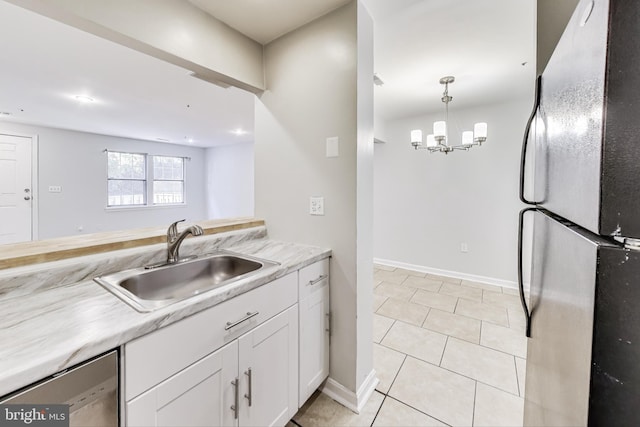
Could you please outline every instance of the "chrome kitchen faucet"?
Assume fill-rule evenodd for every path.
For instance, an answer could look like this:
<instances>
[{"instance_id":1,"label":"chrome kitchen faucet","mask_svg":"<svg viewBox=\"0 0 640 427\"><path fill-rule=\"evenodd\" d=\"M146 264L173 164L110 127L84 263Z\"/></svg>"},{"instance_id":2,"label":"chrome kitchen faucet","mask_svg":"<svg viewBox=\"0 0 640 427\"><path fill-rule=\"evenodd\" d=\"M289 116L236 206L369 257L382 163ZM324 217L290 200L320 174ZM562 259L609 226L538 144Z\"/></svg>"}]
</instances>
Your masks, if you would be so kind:
<instances>
[{"instance_id":1,"label":"chrome kitchen faucet","mask_svg":"<svg viewBox=\"0 0 640 427\"><path fill-rule=\"evenodd\" d=\"M167 263L174 263L180 261L179 253L179 249L183 240L190 234L194 236L199 236L204 234L203 229L197 225L193 225L185 229L178 235L177 224L185 221L184 219L175 222L170 225L167 231Z\"/></svg>"}]
</instances>

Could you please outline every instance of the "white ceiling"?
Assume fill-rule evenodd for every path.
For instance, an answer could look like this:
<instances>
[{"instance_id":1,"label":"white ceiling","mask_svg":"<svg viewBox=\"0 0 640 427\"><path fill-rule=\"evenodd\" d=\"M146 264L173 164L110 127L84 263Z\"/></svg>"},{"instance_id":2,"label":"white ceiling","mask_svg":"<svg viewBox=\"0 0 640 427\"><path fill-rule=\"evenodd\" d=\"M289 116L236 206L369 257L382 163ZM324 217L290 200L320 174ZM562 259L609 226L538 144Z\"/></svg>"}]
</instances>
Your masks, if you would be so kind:
<instances>
[{"instance_id":1,"label":"white ceiling","mask_svg":"<svg viewBox=\"0 0 640 427\"><path fill-rule=\"evenodd\" d=\"M251 133L238 137L230 132L237 127L252 131L254 95L235 88L224 89L189 76L189 71L25 10L0 0L0 112L10 112L11 116L0 116L4 120L149 140L165 139L178 144L193 138L193 145L210 146L254 140ZM375 20L375 70L386 84L375 88L376 117L391 119L442 110L440 78L445 75L456 75L456 82L449 88L453 98L452 109L481 105L531 93L535 71L535 0L363 0ZM194 4L259 42L265 43L344 4L346 0L189 0ZM79 94L87 94L97 101L90 104L79 104L72 97Z\"/></svg>"},{"instance_id":2,"label":"white ceiling","mask_svg":"<svg viewBox=\"0 0 640 427\"><path fill-rule=\"evenodd\" d=\"M253 140L254 95L233 87L225 89L190 76L189 71L42 16L0 0L0 112L9 112L12 116L0 116L0 120L39 125L147 140L163 139L175 143L198 146L213 146ZM74 95L87 95L95 99L93 103L83 104L76 101ZM250 132L240 137L230 132L239 128Z\"/></svg>"},{"instance_id":3,"label":"white ceiling","mask_svg":"<svg viewBox=\"0 0 640 427\"><path fill-rule=\"evenodd\" d=\"M442 76L453 75L457 80L449 87L449 93L454 98L450 106L452 110L480 105L532 94L535 76L535 0L363 0L375 20L374 55L375 71L385 82L384 86L375 88L375 113L386 120L444 110L440 99L444 88L438 82Z\"/></svg>"},{"instance_id":4,"label":"white ceiling","mask_svg":"<svg viewBox=\"0 0 640 427\"><path fill-rule=\"evenodd\" d=\"M262 44L266 44L283 35L349 2L349 0L234 0L189 0L191 3L235 29ZM387 0L390 4L393 0Z\"/></svg>"}]
</instances>

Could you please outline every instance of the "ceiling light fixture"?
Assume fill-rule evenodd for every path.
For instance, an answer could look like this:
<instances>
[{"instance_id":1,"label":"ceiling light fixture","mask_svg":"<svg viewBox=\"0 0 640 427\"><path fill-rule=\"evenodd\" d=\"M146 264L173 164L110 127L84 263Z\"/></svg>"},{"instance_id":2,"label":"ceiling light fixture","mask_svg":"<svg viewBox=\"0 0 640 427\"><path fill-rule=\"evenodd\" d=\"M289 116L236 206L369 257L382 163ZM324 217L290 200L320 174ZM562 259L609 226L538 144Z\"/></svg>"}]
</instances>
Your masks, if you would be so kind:
<instances>
[{"instance_id":1,"label":"ceiling light fixture","mask_svg":"<svg viewBox=\"0 0 640 427\"><path fill-rule=\"evenodd\" d=\"M249 132L239 128L236 129L231 131L234 135L240 136L244 135L248 133Z\"/></svg>"},{"instance_id":2,"label":"ceiling light fixture","mask_svg":"<svg viewBox=\"0 0 640 427\"><path fill-rule=\"evenodd\" d=\"M76 95L75 98L78 101L84 103L89 103L94 102L94 99L88 96L84 95Z\"/></svg>"},{"instance_id":3,"label":"ceiling light fixture","mask_svg":"<svg viewBox=\"0 0 640 427\"><path fill-rule=\"evenodd\" d=\"M455 76L445 76L438 81L445 86L441 100L445 105L445 120L433 122L433 134L427 134L426 146L423 146L423 135L422 130L416 129L411 131L411 144L415 150L422 149L426 149L432 152L442 152L446 154L455 150L467 150L474 146L480 146L487 140L487 123L482 122L474 124L474 131L462 131L462 143L459 145L449 145L449 138L448 125L449 119L448 115L449 111L448 105L452 101L453 97L448 94L448 85L455 81Z\"/></svg>"}]
</instances>

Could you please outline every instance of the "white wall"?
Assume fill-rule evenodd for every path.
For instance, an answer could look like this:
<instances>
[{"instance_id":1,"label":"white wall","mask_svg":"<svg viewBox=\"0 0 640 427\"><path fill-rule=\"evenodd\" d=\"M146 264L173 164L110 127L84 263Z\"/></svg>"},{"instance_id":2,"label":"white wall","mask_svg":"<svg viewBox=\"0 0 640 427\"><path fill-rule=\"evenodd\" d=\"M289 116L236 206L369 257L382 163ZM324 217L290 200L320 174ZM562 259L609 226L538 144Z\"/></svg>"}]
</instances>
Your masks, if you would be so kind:
<instances>
[{"instance_id":1,"label":"white wall","mask_svg":"<svg viewBox=\"0 0 640 427\"><path fill-rule=\"evenodd\" d=\"M357 144L357 215L356 219L357 235L357 309L356 313L357 323L357 371L356 382L358 386L364 383L371 372L373 364L372 344L373 340L372 316L373 296L372 290L373 276L373 178L374 136L374 93L372 84L374 64L373 20L362 3L358 1L357 6Z\"/></svg>"},{"instance_id":2,"label":"white wall","mask_svg":"<svg viewBox=\"0 0 640 427\"><path fill-rule=\"evenodd\" d=\"M371 340L372 314L369 305L365 311L360 310L361 305L372 299L371 274L372 267L370 236L370 209L372 193L365 181L371 178L373 116L367 104L372 98L372 68L372 46L371 18L356 16L364 13L355 1L265 46L265 70L267 90L256 103L255 126L256 161L255 166L256 215L266 220L270 237L328 247L334 252L331 262L331 301L333 320L330 377L352 392L357 391L366 375L372 373ZM325 216L309 216L309 196L324 196ZM326 158L325 153L325 138L339 136L340 157ZM361 31L356 27L359 18L369 22ZM365 84L356 86L360 78L369 79ZM361 269L369 270L366 276L360 274Z\"/></svg>"},{"instance_id":3,"label":"white wall","mask_svg":"<svg viewBox=\"0 0 640 427\"><path fill-rule=\"evenodd\" d=\"M441 115L421 116L386 122L387 143L375 145L374 184L374 255L375 259L456 273L461 277L482 280L504 285L512 285L516 281L517 219L521 204L518 197L520 152L524 129L531 107L532 97L501 104L489 105L467 110L455 110L452 115L456 123L471 125L477 121L486 121L489 126L488 141L481 147L475 147L468 152L457 151L447 155L413 150L409 142L410 129L421 128L426 132L433 121L440 120ZM468 243L468 253L461 253L460 246L462 242Z\"/></svg>"},{"instance_id":4,"label":"white wall","mask_svg":"<svg viewBox=\"0 0 640 427\"><path fill-rule=\"evenodd\" d=\"M221 81L254 92L264 89L262 46L257 42L242 34L185 0L44 0L9 0L10 2L88 32L190 70L208 80Z\"/></svg>"},{"instance_id":5,"label":"white wall","mask_svg":"<svg viewBox=\"0 0 640 427\"><path fill-rule=\"evenodd\" d=\"M254 143L243 143L210 148L207 148L205 154L206 168L207 218L213 219L254 215Z\"/></svg>"},{"instance_id":6,"label":"white wall","mask_svg":"<svg viewBox=\"0 0 640 427\"><path fill-rule=\"evenodd\" d=\"M4 122L0 123L0 132L28 136L38 135L39 155L38 180L39 194L34 195L38 200L38 238L42 239L124 229L164 225L176 220L186 218L188 222L206 219L204 149L80 132ZM103 149L129 151L153 154L192 157L186 164L186 206L166 207L106 210L107 190L107 159ZM62 193L49 193L47 188L52 185L62 187ZM77 231L80 226L84 231Z\"/></svg>"}]
</instances>

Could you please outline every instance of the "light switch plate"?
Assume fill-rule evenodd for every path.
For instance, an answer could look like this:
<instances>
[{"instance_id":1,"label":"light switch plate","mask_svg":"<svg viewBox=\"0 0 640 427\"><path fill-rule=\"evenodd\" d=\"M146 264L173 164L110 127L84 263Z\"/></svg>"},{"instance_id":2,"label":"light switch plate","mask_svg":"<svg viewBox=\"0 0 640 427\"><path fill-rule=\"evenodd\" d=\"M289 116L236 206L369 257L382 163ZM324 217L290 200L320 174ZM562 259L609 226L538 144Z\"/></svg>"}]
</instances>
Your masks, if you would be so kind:
<instances>
[{"instance_id":1,"label":"light switch plate","mask_svg":"<svg viewBox=\"0 0 640 427\"><path fill-rule=\"evenodd\" d=\"M62 187L60 186L49 186L48 189L49 192L52 193L61 193L62 191Z\"/></svg>"},{"instance_id":2,"label":"light switch plate","mask_svg":"<svg viewBox=\"0 0 640 427\"><path fill-rule=\"evenodd\" d=\"M322 197L310 197L310 214L313 215L324 215L324 198Z\"/></svg>"},{"instance_id":3,"label":"light switch plate","mask_svg":"<svg viewBox=\"0 0 640 427\"><path fill-rule=\"evenodd\" d=\"M326 138L326 157L339 157L339 138L337 137L328 137L330 138Z\"/></svg>"}]
</instances>

